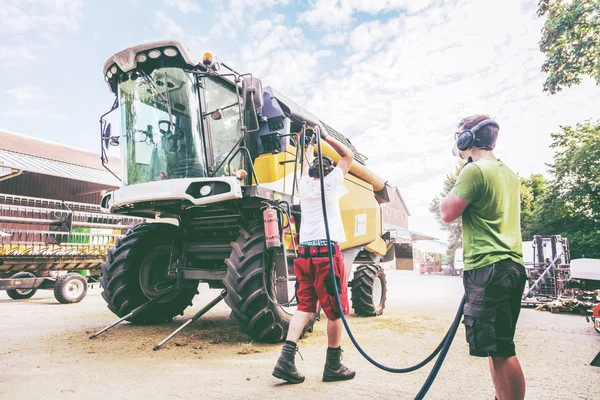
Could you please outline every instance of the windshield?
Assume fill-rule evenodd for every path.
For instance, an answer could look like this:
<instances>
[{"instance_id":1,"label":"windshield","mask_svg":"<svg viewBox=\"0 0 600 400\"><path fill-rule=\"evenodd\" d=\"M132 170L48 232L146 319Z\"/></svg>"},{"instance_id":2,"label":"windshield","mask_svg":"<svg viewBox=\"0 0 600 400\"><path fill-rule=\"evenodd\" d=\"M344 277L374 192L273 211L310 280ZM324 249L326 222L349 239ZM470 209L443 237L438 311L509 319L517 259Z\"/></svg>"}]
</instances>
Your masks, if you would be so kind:
<instances>
[{"instance_id":1,"label":"windshield","mask_svg":"<svg viewBox=\"0 0 600 400\"><path fill-rule=\"evenodd\" d=\"M202 143L200 122L198 114L198 92L193 75L178 68L160 68L148 75L134 70L129 79L119 84L119 101L123 131L121 140L123 165L123 183L127 185L167 179L202 177L207 176L206 170L205 153Z\"/></svg>"}]
</instances>

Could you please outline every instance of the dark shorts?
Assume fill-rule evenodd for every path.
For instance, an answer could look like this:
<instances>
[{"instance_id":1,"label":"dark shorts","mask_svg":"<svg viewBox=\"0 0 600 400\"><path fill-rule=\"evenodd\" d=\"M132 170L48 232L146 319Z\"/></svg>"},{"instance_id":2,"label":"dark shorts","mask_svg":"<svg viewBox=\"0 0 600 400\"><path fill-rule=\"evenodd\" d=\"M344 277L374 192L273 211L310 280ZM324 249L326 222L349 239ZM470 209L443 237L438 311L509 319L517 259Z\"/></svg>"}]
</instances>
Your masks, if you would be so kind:
<instances>
[{"instance_id":1,"label":"dark shorts","mask_svg":"<svg viewBox=\"0 0 600 400\"><path fill-rule=\"evenodd\" d=\"M315 257L298 257L294 263L294 273L297 278L297 286L298 310L306 312L317 312L319 302L328 319L333 320L340 318L341 314L335 296L332 278L331 277L330 265L328 256L319 255ZM345 270L344 260L341 252L338 247L333 257L336 280L344 315L349 314L348 295L348 287Z\"/></svg>"},{"instance_id":2,"label":"dark shorts","mask_svg":"<svg viewBox=\"0 0 600 400\"><path fill-rule=\"evenodd\" d=\"M470 355L482 357L494 356L499 357L508 357L515 356L514 336L517 322L520 312L522 296L526 281L526 272L524 267L511 260L507 259L488 266L464 272L463 277L466 299L464 310L464 323L466 331L466 337L470 350Z\"/></svg>"}]
</instances>

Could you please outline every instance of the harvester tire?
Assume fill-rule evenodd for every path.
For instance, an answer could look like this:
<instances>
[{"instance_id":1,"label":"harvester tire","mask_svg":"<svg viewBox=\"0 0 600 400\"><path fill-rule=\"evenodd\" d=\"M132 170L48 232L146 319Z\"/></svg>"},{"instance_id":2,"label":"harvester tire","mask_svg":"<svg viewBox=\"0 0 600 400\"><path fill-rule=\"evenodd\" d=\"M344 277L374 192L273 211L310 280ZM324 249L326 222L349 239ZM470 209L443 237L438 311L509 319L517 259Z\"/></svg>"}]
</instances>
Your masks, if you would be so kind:
<instances>
[{"instance_id":1,"label":"harvester tire","mask_svg":"<svg viewBox=\"0 0 600 400\"><path fill-rule=\"evenodd\" d=\"M123 317L139 306L153 299L144 293L140 271L143 264L157 258L152 252L158 249L167 249L178 258L177 251L172 247L178 227L164 223L142 223L131 228L123 237L118 239L116 245L109 250L107 259L102 265L102 276L99 283L103 289L102 296L107 303L108 308L119 317ZM192 304L192 300L197 292L198 281L185 280L181 282L181 287L175 291L164 300L159 300L146 312L128 319L131 323L140 324L152 324L168 322L176 315L183 315L183 311Z\"/></svg>"},{"instance_id":2,"label":"harvester tire","mask_svg":"<svg viewBox=\"0 0 600 400\"><path fill-rule=\"evenodd\" d=\"M68 274L57 277L54 287L54 295L57 301L62 304L78 303L86 296L88 288L87 285L87 280L81 275L77 273L68 273Z\"/></svg>"},{"instance_id":3,"label":"harvester tire","mask_svg":"<svg viewBox=\"0 0 600 400\"><path fill-rule=\"evenodd\" d=\"M273 343L282 341L286 336L292 315L285 310L276 300L270 277L270 268L265 261L269 253L265 245L264 227L262 223L256 223L241 229L237 240L232 243L232 254L225 262L228 268L224 283L227 290L227 294L224 300L231 309L230 317L239 326L241 331L258 341ZM303 333L311 330L318 314L313 314Z\"/></svg>"},{"instance_id":4,"label":"harvester tire","mask_svg":"<svg viewBox=\"0 0 600 400\"><path fill-rule=\"evenodd\" d=\"M387 283L384 270L378 265L360 265L355 272L353 279L350 284L351 290L351 294L352 306L356 314L360 316L377 316L383 313L385 306L387 291Z\"/></svg>"},{"instance_id":5,"label":"harvester tire","mask_svg":"<svg viewBox=\"0 0 600 400\"><path fill-rule=\"evenodd\" d=\"M34 296L38 289L10 289L5 291L10 298L17 300L24 299L28 299ZM36 278L35 275L29 272L19 272L13 275L12 275L10 279Z\"/></svg>"}]
</instances>

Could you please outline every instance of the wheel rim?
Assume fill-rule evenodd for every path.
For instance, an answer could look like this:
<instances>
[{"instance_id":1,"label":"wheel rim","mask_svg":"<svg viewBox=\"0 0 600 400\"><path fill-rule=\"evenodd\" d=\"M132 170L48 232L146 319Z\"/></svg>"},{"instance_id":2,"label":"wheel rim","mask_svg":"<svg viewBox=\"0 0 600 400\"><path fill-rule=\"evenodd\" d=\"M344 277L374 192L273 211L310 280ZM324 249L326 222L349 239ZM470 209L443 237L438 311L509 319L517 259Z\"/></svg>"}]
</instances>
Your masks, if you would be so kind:
<instances>
[{"instance_id":1,"label":"wheel rim","mask_svg":"<svg viewBox=\"0 0 600 400\"><path fill-rule=\"evenodd\" d=\"M269 278L266 283L268 282L267 291L272 302L278 304L284 312L292 316L297 308L298 298L295 299L295 286L294 282L289 280L287 281L288 293L287 300L283 302L280 302L277 294L277 279L278 279L276 267L276 261L274 252L266 252L265 262L269 267Z\"/></svg>"},{"instance_id":2,"label":"wheel rim","mask_svg":"<svg viewBox=\"0 0 600 400\"><path fill-rule=\"evenodd\" d=\"M14 277L17 276L20 278L35 278L34 274L30 272L22 272L14 275L11 279L18 279ZM34 289L15 289L16 293L17 293L22 296L25 296L30 294L36 290Z\"/></svg>"},{"instance_id":3,"label":"wheel rim","mask_svg":"<svg viewBox=\"0 0 600 400\"><path fill-rule=\"evenodd\" d=\"M178 260L178 256L171 246L159 246L148 253L144 258L141 264L139 272L139 279L140 287L145 296L151 300L160 296L165 297L159 301L159 303L168 302L177 296L180 290L172 290L175 286L177 282L177 277L173 274L169 275L170 267L174 267ZM164 296L169 291L173 291L171 295Z\"/></svg>"},{"instance_id":4,"label":"wheel rim","mask_svg":"<svg viewBox=\"0 0 600 400\"><path fill-rule=\"evenodd\" d=\"M79 297L84 291L84 283L82 282L78 279L71 279L67 284L64 291L65 297L69 298L70 299L75 299Z\"/></svg>"},{"instance_id":5,"label":"wheel rim","mask_svg":"<svg viewBox=\"0 0 600 400\"><path fill-rule=\"evenodd\" d=\"M377 276L374 281L372 289L373 303L376 308L378 308L382 302L383 290L381 279L381 278Z\"/></svg>"}]
</instances>

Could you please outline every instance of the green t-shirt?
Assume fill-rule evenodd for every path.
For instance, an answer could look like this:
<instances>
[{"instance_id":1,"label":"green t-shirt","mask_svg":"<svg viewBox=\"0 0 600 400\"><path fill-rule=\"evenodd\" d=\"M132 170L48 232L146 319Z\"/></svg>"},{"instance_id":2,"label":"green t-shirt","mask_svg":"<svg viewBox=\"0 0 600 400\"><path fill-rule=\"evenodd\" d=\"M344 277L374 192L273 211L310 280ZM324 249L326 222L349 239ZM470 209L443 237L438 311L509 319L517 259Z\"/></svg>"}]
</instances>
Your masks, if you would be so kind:
<instances>
[{"instance_id":1,"label":"green t-shirt","mask_svg":"<svg viewBox=\"0 0 600 400\"><path fill-rule=\"evenodd\" d=\"M463 238L463 249L464 271L471 270L487 266L504 259L509 258L523 266L522 241L520 223L520 185L516 174L500 160L485 159L467 164L461 171L454 187L450 192L470 202L462 214Z\"/></svg>"}]
</instances>

